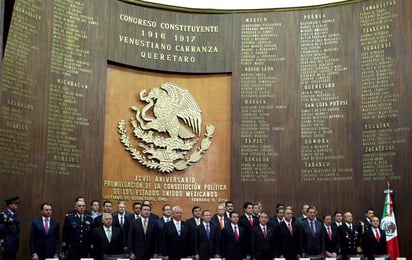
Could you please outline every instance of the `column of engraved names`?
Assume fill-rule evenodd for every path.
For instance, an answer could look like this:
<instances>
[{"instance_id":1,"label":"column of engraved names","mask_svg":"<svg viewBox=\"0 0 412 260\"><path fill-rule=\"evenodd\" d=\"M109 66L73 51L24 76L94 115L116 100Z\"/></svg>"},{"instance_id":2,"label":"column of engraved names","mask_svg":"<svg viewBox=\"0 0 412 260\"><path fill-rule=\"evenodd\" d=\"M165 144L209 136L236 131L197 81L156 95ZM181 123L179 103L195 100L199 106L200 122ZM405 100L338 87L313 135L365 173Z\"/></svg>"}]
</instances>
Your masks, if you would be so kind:
<instances>
[{"instance_id":1,"label":"column of engraved names","mask_svg":"<svg viewBox=\"0 0 412 260\"><path fill-rule=\"evenodd\" d=\"M361 40L361 67L362 107L362 122L363 168L363 180L374 180L399 179L401 174L395 173L392 164L392 160L397 156L397 145L406 143L409 127L397 125L399 114L397 107L399 98L399 86L396 86L394 79L395 74L394 59L389 52L394 48L392 39L393 37L391 28L398 16L396 10L397 1L393 0L372 4L365 4L360 14L361 27L362 31Z\"/></svg>"},{"instance_id":2,"label":"column of engraved names","mask_svg":"<svg viewBox=\"0 0 412 260\"><path fill-rule=\"evenodd\" d=\"M276 181L276 173L271 164L279 154L275 153L269 138L273 131L268 120L275 109L274 100L276 96L273 86L278 80L274 70L275 64L280 62L284 62L284 57L277 57L277 36L276 29L282 24L269 21L268 17L250 17L244 19L241 28L241 103L241 181L255 181L266 182Z\"/></svg>"},{"instance_id":3,"label":"column of engraved names","mask_svg":"<svg viewBox=\"0 0 412 260\"><path fill-rule=\"evenodd\" d=\"M71 169L80 168L80 161L83 154L83 149L78 141L78 136L80 129L89 126L89 121L82 105L86 96L90 84L88 79L92 73L90 49L81 46L87 46L88 30L99 24L94 17L86 15L85 3L82 1L66 1L56 0L54 3L51 60L51 71L53 76L50 84L49 99L49 105L47 145L48 160L46 164L48 174L49 173L69 175Z\"/></svg>"},{"instance_id":4,"label":"column of engraved names","mask_svg":"<svg viewBox=\"0 0 412 260\"><path fill-rule=\"evenodd\" d=\"M37 167L36 163L32 162L30 156L32 145L30 139L30 133L32 129L34 113L37 103L37 99L34 92L34 87L38 83L34 73L30 68L30 59L39 53L38 44L38 36L39 32L37 28L42 20L40 3L37 1L18 1L14 7L13 19L7 43L7 49L4 56L1 84L0 129L0 173L13 174L23 174L31 172L32 169Z\"/></svg>"},{"instance_id":5,"label":"column of engraved names","mask_svg":"<svg viewBox=\"0 0 412 260\"><path fill-rule=\"evenodd\" d=\"M302 166L301 175L301 181L319 181L324 180L331 181L352 179L353 168L338 166L338 163L343 161L346 155L335 149L332 142L334 138L334 130L331 126L330 122L344 122L348 104L348 97L338 95L338 89L347 86L339 86L334 79L338 75L347 71L346 67L340 64L340 49L341 35L339 32L331 31L330 27L336 23L335 19L328 17L325 13L318 13L303 14L300 24L301 66L301 99L302 103L301 118L301 136L302 140L301 153Z\"/></svg>"}]
</instances>

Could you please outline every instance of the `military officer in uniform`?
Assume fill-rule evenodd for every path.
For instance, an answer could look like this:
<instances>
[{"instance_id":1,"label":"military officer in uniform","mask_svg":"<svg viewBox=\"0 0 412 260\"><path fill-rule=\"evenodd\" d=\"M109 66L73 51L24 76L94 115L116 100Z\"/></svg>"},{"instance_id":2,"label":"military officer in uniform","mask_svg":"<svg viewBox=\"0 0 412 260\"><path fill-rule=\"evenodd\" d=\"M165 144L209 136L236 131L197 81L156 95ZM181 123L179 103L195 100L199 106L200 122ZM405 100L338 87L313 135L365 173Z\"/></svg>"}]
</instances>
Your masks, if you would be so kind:
<instances>
[{"instance_id":1,"label":"military officer in uniform","mask_svg":"<svg viewBox=\"0 0 412 260\"><path fill-rule=\"evenodd\" d=\"M5 200L7 209L0 213L0 226L3 226L3 235L4 237L3 242L0 241L1 246L0 247L0 259L9 260L15 260L19 246L20 223L16 214L19 204L19 197L15 197ZM2 254L3 258L1 258Z\"/></svg>"},{"instance_id":2,"label":"military officer in uniform","mask_svg":"<svg viewBox=\"0 0 412 260\"><path fill-rule=\"evenodd\" d=\"M353 222L353 218L351 213L350 212L346 212L345 214L344 212L344 223L338 228L339 234L339 243L341 247L342 259L344 260L349 259L349 256L354 255L360 253L360 235L357 230L355 225L354 227Z\"/></svg>"},{"instance_id":3,"label":"military officer in uniform","mask_svg":"<svg viewBox=\"0 0 412 260\"><path fill-rule=\"evenodd\" d=\"M77 201L75 204L75 208L76 212L67 214L64 221L62 240L63 251L67 254L67 259L72 260L77 260L81 258L90 257L91 251L91 243L93 224L93 220L90 215L85 215L85 208L86 206L84 201Z\"/></svg>"}]
</instances>

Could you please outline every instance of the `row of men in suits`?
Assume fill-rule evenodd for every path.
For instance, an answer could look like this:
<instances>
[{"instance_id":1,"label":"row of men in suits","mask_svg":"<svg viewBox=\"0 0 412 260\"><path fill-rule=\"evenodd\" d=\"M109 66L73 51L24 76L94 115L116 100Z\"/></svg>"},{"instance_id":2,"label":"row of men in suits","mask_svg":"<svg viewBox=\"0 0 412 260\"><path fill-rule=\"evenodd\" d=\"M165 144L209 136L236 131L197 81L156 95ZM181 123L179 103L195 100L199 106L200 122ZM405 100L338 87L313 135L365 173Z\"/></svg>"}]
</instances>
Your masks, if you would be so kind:
<instances>
[{"instance_id":1,"label":"row of men in suits","mask_svg":"<svg viewBox=\"0 0 412 260\"><path fill-rule=\"evenodd\" d=\"M175 259L192 256L203 259L221 256L230 259L243 259L246 255L250 255L257 259L270 259L267 257L281 256L291 259L298 256L325 254L331 256L338 253L340 249L335 249L338 244L343 255L352 254L350 244L358 245L355 231L353 235L343 227L338 229L331 228L331 240L339 241L335 244L327 240L326 219L324 228L319 221L313 222L316 232L310 234L313 230L311 222L306 219L316 219L316 210L313 206L307 209L307 218L294 218L291 209L286 209L284 219L276 225L270 223L267 214L260 214L259 220L253 214L254 205L250 203L244 203L244 213L240 216L236 213L228 218L224 203L217 206L217 213L213 217L209 211L201 212L200 207L194 207L192 211L193 217L185 222L181 220L182 210L179 206L172 209L170 205L163 206L163 215L160 219L155 215L151 213L151 206L140 203L133 204L133 213L125 214L125 210L121 204L117 214L111 214L111 206L103 204L106 214L100 215L100 221L85 213L85 206L84 202L76 202L75 211L66 215L63 231L63 238L64 250L68 252L68 259L76 259L92 255L99 260L105 254L120 254L127 252L132 259L147 259L162 254L165 258ZM47 214L51 212L51 205L45 204L41 205L42 218L32 223L31 246L33 259L43 259L42 255L49 257L56 256L59 246L46 245L46 240L35 236L40 234L49 236L48 240L58 242L58 222L50 218L47 235L45 230ZM378 247L365 237L363 244L365 254L376 254ZM318 234L325 239L319 244L315 243ZM124 224L120 225L122 219L118 216L122 210L125 218ZM380 241L385 241L384 232L380 231ZM345 223L349 223L349 213L345 213ZM107 225L111 230L111 239L107 235ZM46 254L34 248L48 249ZM36 246L40 241L44 241L42 246ZM261 241L261 237L265 238L266 244ZM266 231L257 227L267 227ZM208 249L206 255L204 247ZM205 225L210 222L210 226ZM235 234L237 230L237 239Z\"/></svg>"}]
</instances>

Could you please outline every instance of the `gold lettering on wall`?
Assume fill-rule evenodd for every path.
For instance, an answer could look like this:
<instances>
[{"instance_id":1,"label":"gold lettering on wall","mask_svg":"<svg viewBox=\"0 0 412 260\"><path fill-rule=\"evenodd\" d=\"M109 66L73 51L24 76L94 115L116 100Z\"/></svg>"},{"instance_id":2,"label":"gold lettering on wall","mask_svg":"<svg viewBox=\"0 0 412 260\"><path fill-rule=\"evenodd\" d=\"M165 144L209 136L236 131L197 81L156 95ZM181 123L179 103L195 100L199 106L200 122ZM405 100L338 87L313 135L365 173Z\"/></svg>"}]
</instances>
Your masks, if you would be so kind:
<instances>
[{"instance_id":1,"label":"gold lettering on wall","mask_svg":"<svg viewBox=\"0 0 412 260\"><path fill-rule=\"evenodd\" d=\"M392 29L395 25L397 20L398 14L396 10L396 1L383 1L382 3L374 4L365 4L360 14L361 32L361 55L362 119L363 173L363 180L377 180L400 179L400 175L394 171L393 162L397 155L398 146L406 144L410 128L398 123L398 118L399 114L398 107L400 87L396 85L395 79L396 75L395 64L395 58L391 51L393 48Z\"/></svg>"},{"instance_id":2,"label":"gold lettering on wall","mask_svg":"<svg viewBox=\"0 0 412 260\"><path fill-rule=\"evenodd\" d=\"M41 7L39 1L16 1L14 8L12 22L10 29L6 48L2 62L3 62L0 95L1 99L0 114L0 174L25 174L30 173L33 169L38 167L31 154L32 145L31 136L34 114L37 107L37 100L34 86L38 83L34 71L30 69L29 58L38 54L39 34L38 28L42 19L41 12Z\"/></svg>"},{"instance_id":3,"label":"gold lettering on wall","mask_svg":"<svg viewBox=\"0 0 412 260\"><path fill-rule=\"evenodd\" d=\"M277 172L274 166L278 159L278 143L273 142L273 136L283 130L285 126L279 125L275 126L271 124L271 119L277 111L284 111L287 106L277 101L281 98L273 85L278 85L280 76L276 66L284 66L286 58L278 50L279 44L278 37L279 31L282 26L280 22L273 21L272 18L262 16L260 17L243 17L241 25L241 47L240 58L241 72L240 93L241 97L240 150L240 180L243 182L275 182L277 177Z\"/></svg>"},{"instance_id":4,"label":"gold lettering on wall","mask_svg":"<svg viewBox=\"0 0 412 260\"><path fill-rule=\"evenodd\" d=\"M224 31L226 18L221 15L206 15L196 14L196 19L190 19L193 14L183 13L179 13L179 20L170 12L164 11L123 3L119 1L114 1L113 6L112 31L109 38L111 48L109 48L109 58L112 60L135 66L142 66L148 68L167 70L178 66L180 72L186 71L190 72L221 71L229 71L230 65L226 61L230 52L226 47L228 42L226 40L231 40L231 34ZM205 61L213 62L215 68L205 66ZM203 70L199 71L198 67L203 67Z\"/></svg>"},{"instance_id":5,"label":"gold lettering on wall","mask_svg":"<svg viewBox=\"0 0 412 260\"><path fill-rule=\"evenodd\" d=\"M346 119L347 108L350 104L348 94L342 95L339 90L348 87L339 85L336 76L347 73L348 68L342 64L340 58L342 51L340 45L342 38L340 32L332 29L336 21L333 17L319 11L317 12L302 14L300 24L300 60L301 100L302 104L301 113L301 136L302 140L301 153L302 166L301 171L301 181L328 181L351 180L353 176L353 168L341 165L347 155L333 142L338 137L334 125L343 124Z\"/></svg>"},{"instance_id":6,"label":"gold lettering on wall","mask_svg":"<svg viewBox=\"0 0 412 260\"><path fill-rule=\"evenodd\" d=\"M92 60L90 48L86 43L89 37L88 33L91 28L99 26L96 18L86 14L86 10L85 3L77 1L73 2L55 0L54 2L53 25L51 49L51 72L53 76L49 88L48 118L47 139L47 154L46 173L68 175L72 171L81 167L81 160L85 151L79 143L79 136L77 132L84 127L88 127L90 123L83 105L90 85L89 80L92 74Z\"/></svg>"}]
</instances>

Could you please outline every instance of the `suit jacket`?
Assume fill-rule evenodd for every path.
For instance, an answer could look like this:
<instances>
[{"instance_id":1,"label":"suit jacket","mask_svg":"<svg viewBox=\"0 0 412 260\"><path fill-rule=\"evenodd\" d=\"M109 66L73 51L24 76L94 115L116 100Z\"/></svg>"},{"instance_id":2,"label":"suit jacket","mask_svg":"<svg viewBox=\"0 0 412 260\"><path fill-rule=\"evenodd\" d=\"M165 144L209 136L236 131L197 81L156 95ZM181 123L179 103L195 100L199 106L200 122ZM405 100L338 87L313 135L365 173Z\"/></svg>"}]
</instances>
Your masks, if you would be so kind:
<instances>
[{"instance_id":1,"label":"suit jacket","mask_svg":"<svg viewBox=\"0 0 412 260\"><path fill-rule=\"evenodd\" d=\"M196 232L197 227L198 225L196 223L196 219L195 221L194 217L191 218L185 221L186 224L189 225L189 226L192 230L192 232ZM204 220L200 219L200 223L204 222L202 221Z\"/></svg>"},{"instance_id":2,"label":"suit jacket","mask_svg":"<svg viewBox=\"0 0 412 260\"><path fill-rule=\"evenodd\" d=\"M112 225L118 227L123 230L123 228L127 220L126 219L128 216L133 215L128 212L125 212L123 215L123 223L121 226L119 218L119 214L118 212L114 212L112 215L113 219Z\"/></svg>"},{"instance_id":3,"label":"suit jacket","mask_svg":"<svg viewBox=\"0 0 412 260\"><path fill-rule=\"evenodd\" d=\"M275 227L281 223L281 220L280 222L278 218L275 214L275 216L271 217L268 224L269 225L274 229Z\"/></svg>"},{"instance_id":4,"label":"suit jacket","mask_svg":"<svg viewBox=\"0 0 412 260\"><path fill-rule=\"evenodd\" d=\"M237 241L235 238L234 231L231 224L227 224L221 232L221 256L227 260L241 260L246 258L247 252L246 248L249 248L248 242L249 240L248 236L248 232L242 226L238 225L238 232L239 238Z\"/></svg>"},{"instance_id":5,"label":"suit jacket","mask_svg":"<svg viewBox=\"0 0 412 260\"><path fill-rule=\"evenodd\" d=\"M139 219L132 221L128 234L128 252L135 254L137 260L139 260L152 258L154 254L158 254L158 247L157 232L158 234L157 223L152 219L148 218L147 223L147 230L145 235L144 231L144 227L142 222L143 218L139 218Z\"/></svg>"},{"instance_id":6,"label":"suit jacket","mask_svg":"<svg viewBox=\"0 0 412 260\"><path fill-rule=\"evenodd\" d=\"M162 246L163 250L162 255L164 256L168 256L170 260L179 260L182 258L186 258L193 255L194 252L193 247L193 238L190 227L183 221L181 221L181 231L179 236L173 220L172 220L164 224L162 235Z\"/></svg>"},{"instance_id":7,"label":"suit jacket","mask_svg":"<svg viewBox=\"0 0 412 260\"><path fill-rule=\"evenodd\" d=\"M106 227L101 226L93 230L92 241L93 246L92 255L98 260L103 260L103 255L118 255L123 253L123 236L122 232L118 227L112 226L112 234L110 242L109 241L106 234Z\"/></svg>"},{"instance_id":8,"label":"suit jacket","mask_svg":"<svg viewBox=\"0 0 412 260\"><path fill-rule=\"evenodd\" d=\"M238 225L244 227L247 234L247 239L248 239L247 243L247 247L245 248L247 256L251 254L251 246L250 248L251 242L251 235L253 227L258 226L259 224L259 222L257 218L252 216L253 224L251 227L248 217L244 214L240 216L239 219Z\"/></svg>"},{"instance_id":9,"label":"suit jacket","mask_svg":"<svg viewBox=\"0 0 412 260\"><path fill-rule=\"evenodd\" d=\"M127 246L128 246L128 235L134 221L135 223L136 219L135 214L129 214L129 215L125 217L125 222L122 229L124 240L124 245ZM138 216L137 220L140 220L140 216Z\"/></svg>"},{"instance_id":10,"label":"suit jacket","mask_svg":"<svg viewBox=\"0 0 412 260\"><path fill-rule=\"evenodd\" d=\"M330 227L332 235L332 239L330 239L327 230L327 229L323 224L324 239L325 251L332 253L334 252L338 254L339 252L339 238L338 229L336 226L332 225L330 225Z\"/></svg>"},{"instance_id":11,"label":"suit jacket","mask_svg":"<svg viewBox=\"0 0 412 260\"><path fill-rule=\"evenodd\" d=\"M212 217L211 222L212 223L220 227L220 223L219 218L217 214L216 214ZM224 214L224 226L230 225L230 220L227 216L227 214Z\"/></svg>"},{"instance_id":12,"label":"suit jacket","mask_svg":"<svg viewBox=\"0 0 412 260\"><path fill-rule=\"evenodd\" d=\"M356 255L357 253L357 247L360 247L360 236L356 230L356 226L352 224L352 230L350 230L346 223L344 223L338 228L339 236L339 242L341 250L341 252L343 256L344 257L348 255Z\"/></svg>"},{"instance_id":13,"label":"suit jacket","mask_svg":"<svg viewBox=\"0 0 412 260\"><path fill-rule=\"evenodd\" d=\"M283 257L287 260L296 260L297 255L301 255L300 232L300 226L293 221L291 225L292 229L292 235L289 230L286 222L285 221L276 226L274 231L275 235L275 250L278 257Z\"/></svg>"},{"instance_id":14,"label":"suit jacket","mask_svg":"<svg viewBox=\"0 0 412 260\"><path fill-rule=\"evenodd\" d=\"M301 225L302 229L301 230L301 240L302 252L306 254L307 255L319 255L323 254L325 250L324 241L324 234L323 230L324 228L322 224L318 221L314 220L313 221L315 228L315 232L314 234L311 228L309 219L301 221Z\"/></svg>"},{"instance_id":15,"label":"suit jacket","mask_svg":"<svg viewBox=\"0 0 412 260\"><path fill-rule=\"evenodd\" d=\"M387 253L386 240L386 235L384 231L379 228L378 230L380 235L380 239L379 242L378 242L374 233L376 231L372 228L369 228L364 234L362 242L362 247L363 253L365 257L369 257L367 258L372 260L374 255L384 255Z\"/></svg>"},{"instance_id":16,"label":"suit jacket","mask_svg":"<svg viewBox=\"0 0 412 260\"><path fill-rule=\"evenodd\" d=\"M31 254L36 253L40 259L51 258L55 255L59 255L60 249L60 227L59 222L52 218L49 218L49 229L46 235L42 217L34 220L31 225L30 234L29 241L30 239L30 248Z\"/></svg>"},{"instance_id":17,"label":"suit jacket","mask_svg":"<svg viewBox=\"0 0 412 260\"><path fill-rule=\"evenodd\" d=\"M271 226L267 225L266 228L266 238L260 225L253 228L251 236L251 257L257 259L257 260L272 259L276 256L275 251L275 245L274 230Z\"/></svg>"},{"instance_id":18,"label":"suit jacket","mask_svg":"<svg viewBox=\"0 0 412 260\"><path fill-rule=\"evenodd\" d=\"M253 222L253 226L251 226L248 217L244 214L239 217L239 225L245 228L249 231L251 231L253 228L254 227L259 225L259 222L257 218L256 217L252 217Z\"/></svg>"},{"instance_id":19,"label":"suit jacket","mask_svg":"<svg viewBox=\"0 0 412 260\"><path fill-rule=\"evenodd\" d=\"M195 254L198 254L201 260L207 260L216 256L214 255L220 255L220 232L221 234L220 226L217 226L212 223L209 223L209 238L207 235L206 228L203 223L196 227L195 232Z\"/></svg>"}]
</instances>

